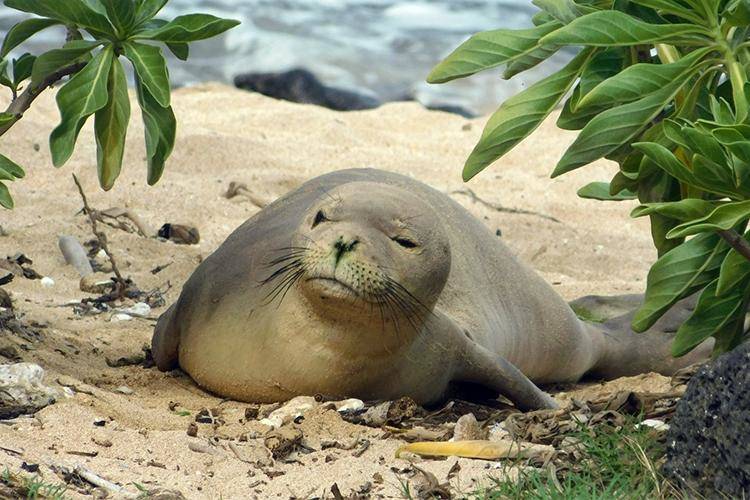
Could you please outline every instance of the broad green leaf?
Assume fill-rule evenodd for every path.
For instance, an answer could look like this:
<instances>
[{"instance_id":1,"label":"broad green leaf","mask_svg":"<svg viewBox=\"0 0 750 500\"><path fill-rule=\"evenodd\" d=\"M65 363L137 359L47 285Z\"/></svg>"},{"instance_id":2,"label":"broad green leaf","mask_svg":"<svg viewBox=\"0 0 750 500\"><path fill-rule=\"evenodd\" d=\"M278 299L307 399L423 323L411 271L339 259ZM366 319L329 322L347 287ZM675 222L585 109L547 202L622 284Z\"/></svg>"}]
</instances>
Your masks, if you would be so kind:
<instances>
[{"instance_id":1,"label":"broad green leaf","mask_svg":"<svg viewBox=\"0 0 750 500\"><path fill-rule=\"evenodd\" d=\"M724 150L716 139L712 136L710 132L698 129L689 125L688 127L683 127L681 131L685 144L691 152L710 158L715 162L724 164L729 160Z\"/></svg>"},{"instance_id":2,"label":"broad green leaf","mask_svg":"<svg viewBox=\"0 0 750 500\"><path fill-rule=\"evenodd\" d=\"M704 289L692 314L678 330L672 345L672 355L678 357L686 354L706 339L716 334L725 328L735 329L739 327L738 323L745 320L743 308L744 302L745 286L735 288L723 296L717 297L716 292L718 280L714 280Z\"/></svg>"},{"instance_id":3,"label":"broad green leaf","mask_svg":"<svg viewBox=\"0 0 750 500\"><path fill-rule=\"evenodd\" d=\"M635 193L626 190L622 191L615 195L610 194L610 183L606 182L593 182L579 189L577 193L579 197L583 198L600 200L605 201L616 201L631 200L636 198Z\"/></svg>"},{"instance_id":4,"label":"broad green leaf","mask_svg":"<svg viewBox=\"0 0 750 500\"><path fill-rule=\"evenodd\" d=\"M680 197L680 190L679 183L672 177L653 166L653 173L640 177L636 191L640 202L645 203L664 201L677 201ZM671 240L667 238L667 233L678 223L673 219L656 213L649 215L651 237L659 257L664 255L681 244L681 240ZM644 157L642 170L647 168L648 161Z\"/></svg>"},{"instance_id":5,"label":"broad green leaf","mask_svg":"<svg viewBox=\"0 0 750 500\"><path fill-rule=\"evenodd\" d=\"M712 131L713 136L732 153L738 157L745 160L750 160L750 139L741 133L735 128L717 128Z\"/></svg>"},{"instance_id":6,"label":"broad green leaf","mask_svg":"<svg viewBox=\"0 0 750 500\"><path fill-rule=\"evenodd\" d=\"M8 77L7 72L9 61L7 60L0 60L0 85L8 87L13 89L14 87L12 80Z\"/></svg>"},{"instance_id":7,"label":"broad green leaf","mask_svg":"<svg viewBox=\"0 0 750 500\"><path fill-rule=\"evenodd\" d=\"M693 175L696 180L695 185L706 191L730 197L737 197L738 195L749 198L750 194L748 190L750 186L738 187L735 184L735 174L731 166L724 164L718 164L711 159L700 154L696 154L692 156Z\"/></svg>"},{"instance_id":8,"label":"broad green leaf","mask_svg":"<svg viewBox=\"0 0 750 500\"><path fill-rule=\"evenodd\" d=\"M162 107L149 92L147 87L137 79L136 88L145 128L145 138L148 161L148 182L151 186L156 183L162 175L165 163L173 148L176 134L176 121L171 107Z\"/></svg>"},{"instance_id":9,"label":"broad green leaf","mask_svg":"<svg viewBox=\"0 0 750 500\"><path fill-rule=\"evenodd\" d=\"M15 25L7 32L0 51L0 59L5 58L10 51L38 32L49 27L60 24L60 21L54 19L32 18L20 22Z\"/></svg>"},{"instance_id":10,"label":"broad green leaf","mask_svg":"<svg viewBox=\"0 0 750 500\"><path fill-rule=\"evenodd\" d=\"M714 95L709 95L709 106L712 113L714 124L729 126L736 123L735 116L732 106L728 103L726 99L722 98L717 99Z\"/></svg>"},{"instance_id":11,"label":"broad green leaf","mask_svg":"<svg viewBox=\"0 0 750 500\"><path fill-rule=\"evenodd\" d=\"M1 127L16 120L17 120L18 116L12 113L6 112L1 112L0 115L0 127Z\"/></svg>"},{"instance_id":12,"label":"broad green leaf","mask_svg":"<svg viewBox=\"0 0 750 500\"><path fill-rule=\"evenodd\" d=\"M697 50L675 62L668 64L653 64L641 63L630 66L599 84L588 93L584 94L578 103L578 109L631 102L658 91L679 78L688 78L699 68L695 68L690 72L686 72L708 52L704 50Z\"/></svg>"},{"instance_id":13,"label":"broad green leaf","mask_svg":"<svg viewBox=\"0 0 750 500\"><path fill-rule=\"evenodd\" d=\"M724 14L729 24L733 26L744 27L750 24L750 3L746 0L741 0L737 1L731 2L728 3Z\"/></svg>"},{"instance_id":14,"label":"broad green leaf","mask_svg":"<svg viewBox=\"0 0 750 500\"><path fill-rule=\"evenodd\" d=\"M681 5L677 2L670 0L631 0L632 2L654 10L655 11L660 14L667 14L674 15L698 24L703 24L704 20L692 9Z\"/></svg>"},{"instance_id":15,"label":"broad green leaf","mask_svg":"<svg viewBox=\"0 0 750 500\"><path fill-rule=\"evenodd\" d=\"M166 45L171 52L179 59L184 61L188 59L189 55L189 45L186 43L167 43Z\"/></svg>"},{"instance_id":16,"label":"broad green leaf","mask_svg":"<svg viewBox=\"0 0 750 500\"><path fill-rule=\"evenodd\" d=\"M130 115L130 106L126 76L118 58L114 58L110 70L107 87L109 99L106 105L95 113L95 134L97 146L97 160L100 185L105 190L109 190L113 185L121 170L127 127Z\"/></svg>"},{"instance_id":17,"label":"broad green leaf","mask_svg":"<svg viewBox=\"0 0 750 500\"><path fill-rule=\"evenodd\" d=\"M733 248L727 255L721 266L716 292L717 296L724 296L731 291L750 278L750 261ZM745 242L750 242L750 232L746 232L744 236Z\"/></svg>"},{"instance_id":18,"label":"broad green leaf","mask_svg":"<svg viewBox=\"0 0 750 500\"><path fill-rule=\"evenodd\" d=\"M65 44L64 48L58 49L54 49L44 53L38 57L34 63L31 76L32 81L32 85L39 84L48 76L65 67L77 62L81 62L82 58L91 52L96 47L103 43L98 41L74 40Z\"/></svg>"},{"instance_id":19,"label":"broad green leaf","mask_svg":"<svg viewBox=\"0 0 750 500\"><path fill-rule=\"evenodd\" d=\"M630 216L635 218L656 213L681 221L687 221L697 219L704 217L716 208L716 203L701 199L693 198L686 198L678 201L668 202L644 203L637 207L631 212Z\"/></svg>"},{"instance_id":20,"label":"broad green leaf","mask_svg":"<svg viewBox=\"0 0 750 500\"><path fill-rule=\"evenodd\" d=\"M136 26L153 18L163 7L167 2L167 0L137 0Z\"/></svg>"},{"instance_id":21,"label":"broad green leaf","mask_svg":"<svg viewBox=\"0 0 750 500\"><path fill-rule=\"evenodd\" d=\"M566 130L582 130L593 118L607 109L606 107L588 109L584 111L574 109L581 96L580 82L574 89L570 97L565 102L556 123L559 128Z\"/></svg>"},{"instance_id":22,"label":"broad green leaf","mask_svg":"<svg viewBox=\"0 0 750 500\"><path fill-rule=\"evenodd\" d=\"M32 68L37 57L28 53L26 53L17 59L14 59L13 64L13 77L14 85L17 86L23 81L30 77L32 72Z\"/></svg>"},{"instance_id":23,"label":"broad green leaf","mask_svg":"<svg viewBox=\"0 0 750 500\"><path fill-rule=\"evenodd\" d=\"M504 71L502 77L504 79L509 79L520 73L536 66L550 57L557 52L559 48L555 47L539 47L525 55L515 59L508 63L507 67Z\"/></svg>"},{"instance_id":24,"label":"broad green leaf","mask_svg":"<svg viewBox=\"0 0 750 500\"><path fill-rule=\"evenodd\" d=\"M457 48L433 69L426 79L430 83L442 83L455 79L469 76L478 72L511 62L527 55L539 48L539 38L553 31L561 26L560 22L554 21L537 27L523 30L509 30L505 29L482 32L476 34Z\"/></svg>"},{"instance_id":25,"label":"broad green leaf","mask_svg":"<svg viewBox=\"0 0 750 500\"><path fill-rule=\"evenodd\" d=\"M50 137L50 147L54 165L59 167L69 159L73 152L78 133L88 117L106 105L108 100L107 83L111 64L114 56L112 47L108 46L97 54L82 70L74 75L59 91L56 98L61 117L61 122L53 131Z\"/></svg>"},{"instance_id":26,"label":"broad green leaf","mask_svg":"<svg viewBox=\"0 0 750 500\"><path fill-rule=\"evenodd\" d=\"M155 46L143 44L136 42L126 42L124 46L125 55L132 63L140 80L146 87L150 93L162 107L168 107L170 104L170 87L166 63L164 59L160 48Z\"/></svg>"},{"instance_id":27,"label":"broad green leaf","mask_svg":"<svg viewBox=\"0 0 750 500\"><path fill-rule=\"evenodd\" d=\"M122 37L127 34L134 25L136 18L136 7L133 0L99 0L105 9L107 17L112 25Z\"/></svg>"},{"instance_id":28,"label":"broad green leaf","mask_svg":"<svg viewBox=\"0 0 750 500\"><path fill-rule=\"evenodd\" d=\"M7 209L11 209L14 207L14 203L9 191L6 185L2 182L0 182L0 205Z\"/></svg>"},{"instance_id":29,"label":"broad green leaf","mask_svg":"<svg viewBox=\"0 0 750 500\"><path fill-rule=\"evenodd\" d=\"M572 0L532 0L532 4L543 10L559 21L566 24L570 22L584 14L592 12L596 9L585 5L578 5Z\"/></svg>"},{"instance_id":30,"label":"broad green leaf","mask_svg":"<svg viewBox=\"0 0 750 500\"><path fill-rule=\"evenodd\" d=\"M750 218L750 200L747 201L731 202L723 204L715 209L708 215L700 219L687 222L676 227L667 235L671 238L682 237L709 231L729 230Z\"/></svg>"},{"instance_id":31,"label":"broad green leaf","mask_svg":"<svg viewBox=\"0 0 750 500\"><path fill-rule=\"evenodd\" d=\"M661 90L636 101L609 109L599 114L587 123L574 142L566 151L553 172L552 178L588 164L607 155L632 139L657 116L686 82L681 80L665 87Z\"/></svg>"},{"instance_id":32,"label":"broad green leaf","mask_svg":"<svg viewBox=\"0 0 750 500\"><path fill-rule=\"evenodd\" d=\"M213 37L226 31L241 23L236 20L219 18L208 14L187 14L189 15L178 16L160 28L143 31L136 34L136 38L140 38L171 43L183 43L201 40Z\"/></svg>"},{"instance_id":33,"label":"broad green leaf","mask_svg":"<svg viewBox=\"0 0 750 500\"><path fill-rule=\"evenodd\" d=\"M619 73L622 69L625 62L623 56L622 49L618 48L612 48L610 49L600 49L590 60L583 70L580 80L580 95L584 96L601 83L611 77ZM580 100L576 102L576 111L580 105Z\"/></svg>"},{"instance_id":34,"label":"broad green leaf","mask_svg":"<svg viewBox=\"0 0 750 500\"><path fill-rule=\"evenodd\" d=\"M635 196L638 188L638 181L630 178L621 171L618 171L613 177L609 183L609 196L615 196L621 194L626 194Z\"/></svg>"},{"instance_id":35,"label":"broad green leaf","mask_svg":"<svg viewBox=\"0 0 750 500\"><path fill-rule=\"evenodd\" d=\"M12 8L44 17L59 20L67 24L77 25L87 29L92 29L96 32L103 33L110 33L112 28L105 16L99 13L82 0L4 0L5 5Z\"/></svg>"},{"instance_id":36,"label":"broad green leaf","mask_svg":"<svg viewBox=\"0 0 750 500\"><path fill-rule=\"evenodd\" d=\"M622 12L609 10L604 10L588 14L576 19L552 33L543 37L540 45L625 46L661 42L679 44L699 43L699 35L708 36L702 27L691 24L649 24Z\"/></svg>"},{"instance_id":37,"label":"broad green leaf","mask_svg":"<svg viewBox=\"0 0 750 500\"><path fill-rule=\"evenodd\" d=\"M728 247L719 236L713 233L705 233L697 236L685 242L661 256L648 272L646 295L644 303L635 314L632 324L634 331L643 332L652 326L674 303L704 287L713 280L727 251Z\"/></svg>"},{"instance_id":38,"label":"broad green leaf","mask_svg":"<svg viewBox=\"0 0 750 500\"><path fill-rule=\"evenodd\" d=\"M590 51L584 50L561 70L531 86L522 92L506 100L488 121L480 140L467 160L463 172L463 178L466 182L490 164L502 156L532 132L556 106L573 84L584 64L590 55Z\"/></svg>"},{"instance_id":39,"label":"broad green leaf","mask_svg":"<svg viewBox=\"0 0 750 500\"><path fill-rule=\"evenodd\" d=\"M25 172L21 167L11 160L3 155L0 154L0 171L6 172L10 177L4 180L12 180L15 178L19 179L25 177Z\"/></svg>"}]
</instances>

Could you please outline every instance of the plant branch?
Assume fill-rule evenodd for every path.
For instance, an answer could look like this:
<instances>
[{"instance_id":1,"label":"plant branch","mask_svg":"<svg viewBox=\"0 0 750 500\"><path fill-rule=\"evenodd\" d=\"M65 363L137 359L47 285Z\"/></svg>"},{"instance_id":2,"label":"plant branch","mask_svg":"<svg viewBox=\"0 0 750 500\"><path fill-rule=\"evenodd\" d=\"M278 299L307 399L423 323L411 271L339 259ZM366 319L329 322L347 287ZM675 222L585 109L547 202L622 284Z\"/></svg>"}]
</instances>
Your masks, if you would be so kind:
<instances>
[{"instance_id":1,"label":"plant branch","mask_svg":"<svg viewBox=\"0 0 750 500\"><path fill-rule=\"evenodd\" d=\"M737 231L729 229L731 230L721 230L717 232L731 247L748 260L750 260L750 244Z\"/></svg>"},{"instance_id":2,"label":"plant branch","mask_svg":"<svg viewBox=\"0 0 750 500\"><path fill-rule=\"evenodd\" d=\"M75 174L73 174L73 179L78 189L84 205L84 210L88 217L95 237L97 238L100 247L106 254L111 264L116 277L116 287L115 292L118 296L123 294L127 286L126 282L122 276L116 264L115 258L110 251L107 244L106 237L102 232L98 231L97 218L88 203L84 192L80 183Z\"/></svg>"},{"instance_id":3,"label":"plant branch","mask_svg":"<svg viewBox=\"0 0 750 500\"><path fill-rule=\"evenodd\" d=\"M45 90L66 76L76 73L86 65L85 61L67 66L51 74L41 82L35 85L27 87L21 94L14 98L8 107L4 112L16 115L15 119L1 126L0 127L0 135L3 135L8 130L22 117L24 112L29 108L34 100Z\"/></svg>"}]
</instances>

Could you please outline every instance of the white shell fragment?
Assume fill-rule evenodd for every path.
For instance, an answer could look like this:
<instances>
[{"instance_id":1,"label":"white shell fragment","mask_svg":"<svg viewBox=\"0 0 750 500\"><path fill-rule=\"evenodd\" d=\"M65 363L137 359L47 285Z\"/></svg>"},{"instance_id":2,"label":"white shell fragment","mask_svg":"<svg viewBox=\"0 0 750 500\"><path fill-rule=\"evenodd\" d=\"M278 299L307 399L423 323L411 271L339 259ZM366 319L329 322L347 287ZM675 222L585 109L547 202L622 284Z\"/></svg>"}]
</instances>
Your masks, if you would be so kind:
<instances>
[{"instance_id":1,"label":"white shell fragment","mask_svg":"<svg viewBox=\"0 0 750 500\"><path fill-rule=\"evenodd\" d=\"M16 363L12 364L0 365L0 418L13 418L22 414L31 414L55 402L60 395L57 390L43 383L44 371L41 366L31 363Z\"/></svg>"},{"instance_id":2,"label":"white shell fragment","mask_svg":"<svg viewBox=\"0 0 750 500\"><path fill-rule=\"evenodd\" d=\"M52 278L44 276L46 277L41 278L40 283L42 287L47 288L51 288L55 285L55 281Z\"/></svg>"}]
</instances>

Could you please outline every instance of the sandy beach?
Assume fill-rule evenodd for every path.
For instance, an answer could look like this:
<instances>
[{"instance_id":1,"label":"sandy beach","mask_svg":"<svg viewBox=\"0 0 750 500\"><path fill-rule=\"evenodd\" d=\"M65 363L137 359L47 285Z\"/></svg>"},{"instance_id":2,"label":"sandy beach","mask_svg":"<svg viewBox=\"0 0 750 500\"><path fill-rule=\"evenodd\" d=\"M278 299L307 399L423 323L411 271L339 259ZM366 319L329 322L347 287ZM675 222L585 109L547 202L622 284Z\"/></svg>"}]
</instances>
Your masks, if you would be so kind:
<instances>
[{"instance_id":1,"label":"sandy beach","mask_svg":"<svg viewBox=\"0 0 750 500\"><path fill-rule=\"evenodd\" d=\"M370 495L398 499L404 481L397 471L409 464L393 456L401 441L395 437L383 438L383 431L344 422L335 411L314 410L300 425L313 451L261 470L219 446L214 454L192 451L190 443L219 443L233 440L249 451L266 429L259 422L244 418L247 404L223 400L201 391L187 376L134 366L111 367L109 361L138 354L150 342L154 321L164 307L132 321L110 321L112 313L78 316L69 302L95 296L80 291L77 272L65 263L56 243L59 235L72 235L84 243L93 237L71 174L77 174L93 208L126 207L155 229L166 223L183 223L198 227L202 239L198 245L179 245L107 227L105 233L122 271L144 290L164 288L167 305L174 301L192 270L238 226L260 209L243 196L224 198L229 182L243 182L256 197L272 200L317 175L344 168L373 167L409 175L447 193L478 218L522 259L533 267L568 301L587 294L641 293L645 287L645 276L654 258L647 221L628 218L634 202L605 203L577 198L576 189L591 181L609 180L617 166L603 161L553 180L548 175L574 134L556 129L553 116L519 147L466 185L461 180L461 165L482 132L483 121L425 109L417 103L392 103L371 111L345 113L279 101L214 83L176 90L172 99L179 126L176 147L161 181L154 188L146 185L143 129L134 99L122 176L110 192L101 192L96 177L96 155L91 121L83 128L74 156L62 169L53 168L46 139L59 120L53 92L43 94L19 123L0 140L0 151L26 168L27 178L9 184L17 205L14 211L0 211L0 225L9 234L0 237L0 255L26 254L37 272L54 280L54 286L45 289L38 280L18 278L4 288L11 294L16 310L39 334L28 339L0 330L0 348L12 347L22 360L42 365L49 385L72 387L74 395L10 425L0 425L0 446L20 453L0 450L0 464L17 471L22 462L40 464L40 472L46 480L59 481L49 465L78 463L136 493L136 487L178 489L188 498L286 498L331 497L330 488L335 482L345 496L371 482ZM469 493L503 472L484 461L460 459L461 471L449 480L455 491ZM581 394L640 388L663 390L669 379L654 374L573 388ZM358 456L345 449L320 449L321 440L352 440L368 440L371 446ZM188 436L185 430L203 408L221 408L221 422L197 424L197 437ZM419 465L444 480L457 459L423 461ZM81 492L70 486L67 495L76 499Z\"/></svg>"}]
</instances>

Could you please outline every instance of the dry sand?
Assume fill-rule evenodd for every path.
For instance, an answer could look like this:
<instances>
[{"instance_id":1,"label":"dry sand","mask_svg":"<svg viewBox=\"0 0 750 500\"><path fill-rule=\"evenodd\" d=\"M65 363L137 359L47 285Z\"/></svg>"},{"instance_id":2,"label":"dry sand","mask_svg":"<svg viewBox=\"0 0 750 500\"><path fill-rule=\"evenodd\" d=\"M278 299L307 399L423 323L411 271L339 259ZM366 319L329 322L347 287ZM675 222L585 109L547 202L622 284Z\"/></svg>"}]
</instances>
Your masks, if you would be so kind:
<instances>
[{"instance_id":1,"label":"dry sand","mask_svg":"<svg viewBox=\"0 0 750 500\"><path fill-rule=\"evenodd\" d=\"M402 478L390 468L403 468L407 462L393 458L399 439L380 439L383 432L342 422L334 412L314 414L304 421L310 439L364 437L373 443L359 458L344 450L324 450L301 456L300 463L278 463L269 469L284 474L274 478L228 453L213 455L191 451L187 445L216 437L235 437L258 429L257 423L240 423L247 405L223 401L202 391L187 378L135 366L110 368L104 360L137 354L150 339L153 320L109 322L109 314L79 318L65 302L90 296L79 291L77 273L65 264L57 246L57 235L70 234L85 242L92 236L70 173L78 174L93 206L100 209L117 206L130 208L155 229L165 222L195 224L201 231L200 245L177 245L108 228L105 233L122 268L143 290L173 284L166 297L171 303L197 263L258 209L243 197L226 200L222 195L231 181L245 182L257 196L273 198L324 172L353 167L375 167L410 175L448 193L480 219L522 258L539 271L566 300L590 293L605 294L641 292L653 255L647 222L628 218L632 202L604 203L576 198L576 189L589 181L610 179L614 166L604 161L551 181L548 173L575 135L556 129L551 119L508 156L465 186L459 177L462 163L481 133L483 122L426 110L416 103L391 103L373 111L342 113L311 106L282 102L218 85L209 84L175 91L173 103L179 122L178 142L162 181L155 187L146 186L142 125L136 110L131 121L123 175L110 193L100 192L96 182L94 145L90 122L84 129L72 160L60 170L52 167L46 138L59 119L51 91L38 99L29 113L0 142L0 150L27 168L27 178L11 184L17 206L14 211L0 211L0 224L10 235L0 238L1 256L22 252L34 260L33 269L56 280L53 288L43 288L37 280L17 279L6 287L26 320L42 324L42 341L30 341L0 331L0 346L15 346L25 360L41 364L47 371L47 380L76 384L81 392L12 425L0 425L0 446L23 451L22 457L0 450L0 462L17 471L22 461L41 464L45 479L57 480L45 464L84 464L91 470L136 492L132 483L178 489L189 498L277 498L325 496L335 481L345 495L380 475L384 481L373 490L386 497L398 497ZM500 472L485 462L461 459L462 471L451 481L457 491L468 493ZM582 394L627 388L663 389L665 379L654 374L576 389ZM186 436L187 425L201 408L222 407L226 426L199 425L197 438ZM457 191L469 187L483 200L508 208L532 211L558 219L496 211ZM443 480L456 459L421 463ZM189 417L168 409L176 401ZM126 396L114 390L125 385L134 392ZM157 275L149 270L171 264ZM69 452L97 453L93 458Z\"/></svg>"}]
</instances>

